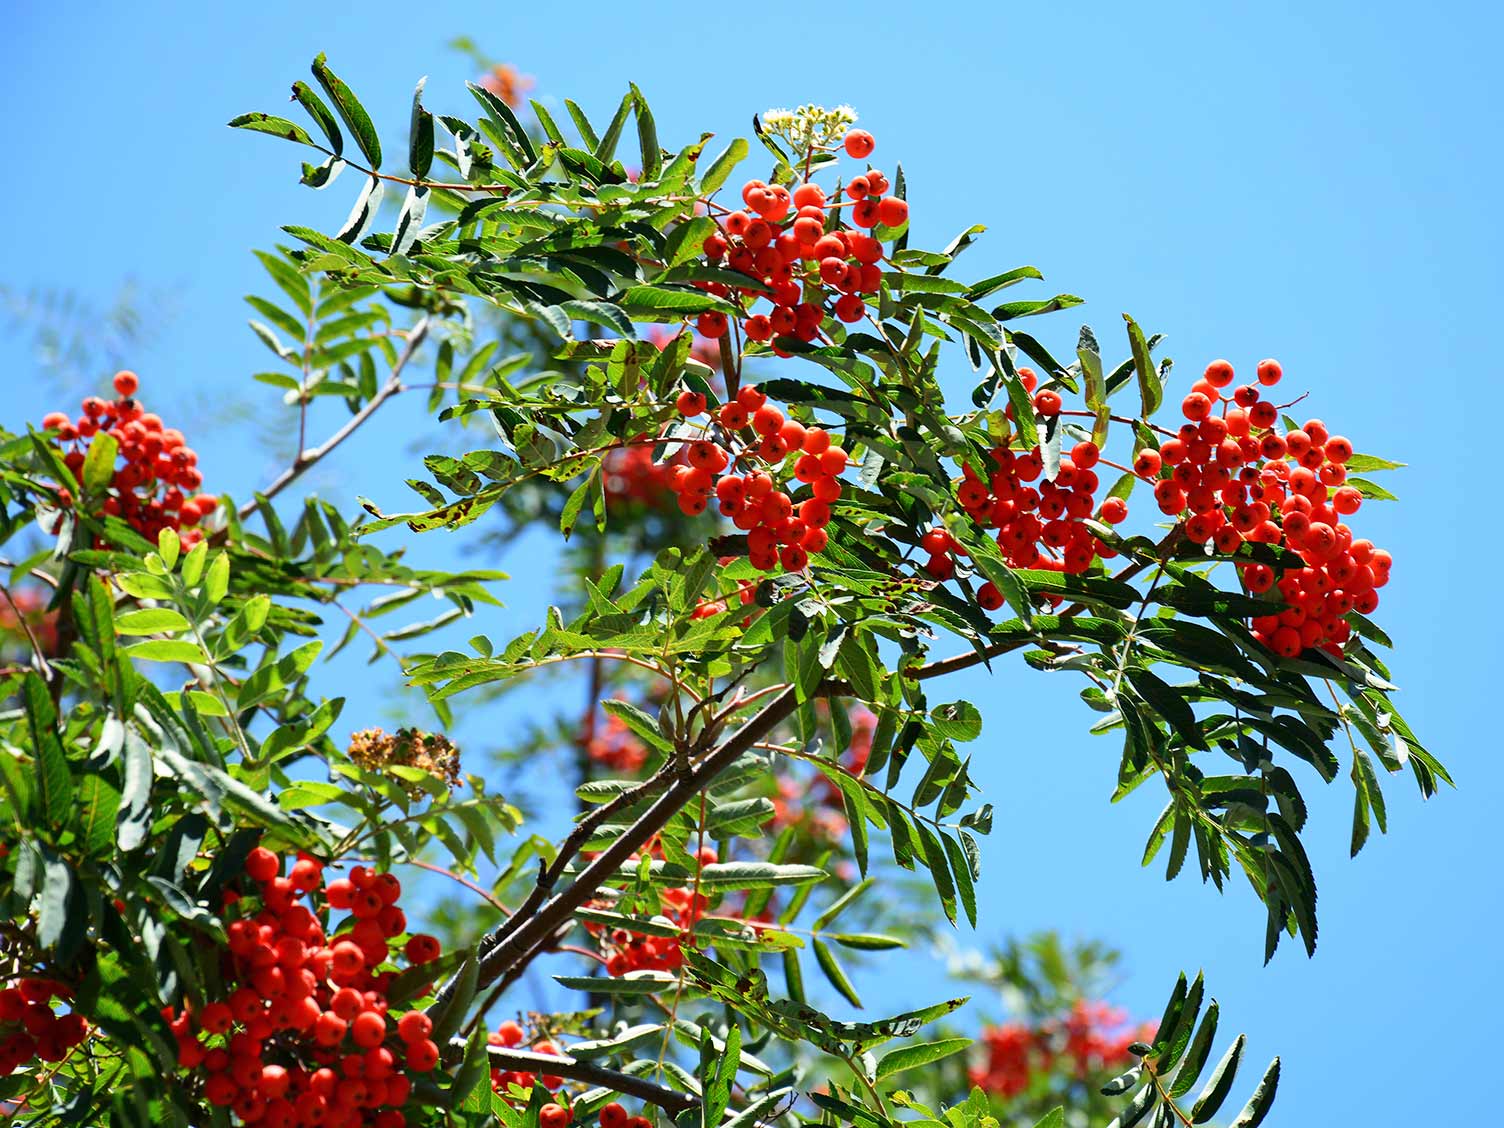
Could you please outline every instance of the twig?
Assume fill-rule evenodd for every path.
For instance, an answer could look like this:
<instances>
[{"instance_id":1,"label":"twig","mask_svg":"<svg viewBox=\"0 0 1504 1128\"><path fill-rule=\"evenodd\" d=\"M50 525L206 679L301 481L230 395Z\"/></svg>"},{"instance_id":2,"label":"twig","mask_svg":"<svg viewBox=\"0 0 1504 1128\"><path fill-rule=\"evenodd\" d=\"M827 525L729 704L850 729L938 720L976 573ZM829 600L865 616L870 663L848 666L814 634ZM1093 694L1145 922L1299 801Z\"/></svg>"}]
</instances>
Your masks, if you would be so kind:
<instances>
[{"instance_id":1,"label":"twig","mask_svg":"<svg viewBox=\"0 0 1504 1128\"><path fill-rule=\"evenodd\" d=\"M426 337L429 329L429 317L425 315L416 322L408 334L406 342L383 385L361 409L319 446L311 450L300 450L291 465L278 476L261 494L267 499L273 498L310 468L333 451L370 418L386 400L404 389L400 378L402 372ZM241 506L238 515L243 520L255 512L260 502L253 499Z\"/></svg>"},{"instance_id":2,"label":"twig","mask_svg":"<svg viewBox=\"0 0 1504 1128\"><path fill-rule=\"evenodd\" d=\"M52 670L42 647L25 614L17 604L8 587L0 584L0 592L15 614L17 622L23 631L29 643L36 661L37 669L45 681L52 681Z\"/></svg>"},{"instance_id":3,"label":"twig","mask_svg":"<svg viewBox=\"0 0 1504 1128\"><path fill-rule=\"evenodd\" d=\"M646 1101L675 1114L699 1108L699 1102L694 1096L660 1086L643 1078L616 1071L562 1054L553 1055L489 1045L487 1051L492 1065L499 1069L555 1075L608 1088L616 1092Z\"/></svg>"},{"instance_id":4,"label":"twig","mask_svg":"<svg viewBox=\"0 0 1504 1128\"><path fill-rule=\"evenodd\" d=\"M582 870L566 888L546 899L541 895L543 880L509 923L516 926L504 939L483 938L478 950L480 954L479 983L483 989L506 974L514 974L542 951L552 936L581 907L696 794L798 707L798 694L792 685L774 698L735 733L688 771L676 776L646 812ZM580 823L558 856L551 870L560 872L588 837ZM437 992L430 1011L440 1011L454 995L458 981L456 976ZM647 784L661 784L667 774L662 771ZM529 912L535 901L539 903L536 912Z\"/></svg>"}]
</instances>

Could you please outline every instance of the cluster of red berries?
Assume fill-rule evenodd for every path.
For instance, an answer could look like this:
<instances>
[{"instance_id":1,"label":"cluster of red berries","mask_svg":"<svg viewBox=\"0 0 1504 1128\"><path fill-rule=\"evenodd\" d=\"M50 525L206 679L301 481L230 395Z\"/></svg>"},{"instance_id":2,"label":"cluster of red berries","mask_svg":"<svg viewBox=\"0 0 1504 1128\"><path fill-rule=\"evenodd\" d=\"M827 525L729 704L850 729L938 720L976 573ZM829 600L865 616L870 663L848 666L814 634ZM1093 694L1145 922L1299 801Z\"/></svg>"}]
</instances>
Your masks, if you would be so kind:
<instances>
[{"instance_id":1,"label":"cluster of red berries","mask_svg":"<svg viewBox=\"0 0 1504 1128\"><path fill-rule=\"evenodd\" d=\"M608 451L602 462L604 497L608 509L617 510L634 505L653 510L663 509L668 505L672 496L668 487L672 465L655 462L646 435L633 444Z\"/></svg>"},{"instance_id":2,"label":"cluster of red berries","mask_svg":"<svg viewBox=\"0 0 1504 1128\"><path fill-rule=\"evenodd\" d=\"M493 1088L510 1102L514 1095L514 1090L521 1090L519 1096L525 1101L535 1086L541 1084L544 1089L552 1092L557 1090L564 1084L561 1076L549 1074L536 1075L529 1071L516 1071L493 1068L491 1074ZM490 1045L512 1048L520 1046L527 1039L522 1026L514 1020L506 1020L499 1024L498 1028L488 1034L487 1040ZM555 1043L546 1039L535 1042L530 1048L533 1053L558 1056L559 1050Z\"/></svg>"},{"instance_id":3,"label":"cluster of red berries","mask_svg":"<svg viewBox=\"0 0 1504 1128\"><path fill-rule=\"evenodd\" d=\"M76 480L81 477L89 443L100 432L111 434L118 445L118 463L101 509L104 514L119 517L152 541L164 527L181 532L183 543L190 548L203 536L197 525L218 507L218 498L205 494L189 495L200 488L204 477L197 467L197 453L186 445L185 436L177 429L164 427L161 417L145 410L136 396L140 381L134 372L120 371L112 380L118 399L111 401L90 395L81 402L81 414L74 420L61 411L45 415L41 426L55 432L64 446L63 461ZM64 508L74 503L71 491L61 486L57 499Z\"/></svg>"},{"instance_id":4,"label":"cluster of red berries","mask_svg":"<svg viewBox=\"0 0 1504 1128\"><path fill-rule=\"evenodd\" d=\"M669 481L683 511L691 516L705 511L713 494L722 515L747 534L748 556L755 567L768 572L782 564L787 571L803 570L810 555L825 549L831 504L843 494L839 476L849 465L846 451L833 443L827 430L788 419L756 387L746 386L716 411L714 419L727 446L708 436L688 443ZM706 414L707 402L700 392L685 390L678 395L677 406L684 418L693 419ZM798 503L780 486L787 481L789 458L792 477L810 487L810 496ZM728 472L740 465L742 472Z\"/></svg>"},{"instance_id":5,"label":"cluster of red berries","mask_svg":"<svg viewBox=\"0 0 1504 1128\"><path fill-rule=\"evenodd\" d=\"M1111 558L1117 553L1101 542L1084 522L1095 514L1110 525L1124 521L1129 513L1125 502L1112 496L1104 500L1099 511L1095 496L1100 481L1094 469L1102 457L1095 443L1083 440L1061 457L1055 478L1032 485L1043 474L1043 456L1038 446L1023 453L1001 446L990 451L995 468L986 479L966 464L956 490L959 504L979 527L997 529L996 541L1005 559L1014 567L1082 574L1098 558ZM954 573L954 555L965 554L958 541L943 529L932 529L921 538L920 547L930 554L924 569L936 580L948 580ZM989 581L978 589L977 600L984 609L995 610L1003 604L1003 596Z\"/></svg>"},{"instance_id":6,"label":"cluster of red berries","mask_svg":"<svg viewBox=\"0 0 1504 1128\"><path fill-rule=\"evenodd\" d=\"M53 999L72 1000L72 989L56 980L39 977L23 977L0 990L0 1077L5 1077L34 1059L49 1063L59 1063L88 1036L89 1028L83 1016L76 1012L59 1015L52 1008Z\"/></svg>"},{"instance_id":7,"label":"cluster of red berries","mask_svg":"<svg viewBox=\"0 0 1504 1128\"><path fill-rule=\"evenodd\" d=\"M1353 534L1343 519L1357 512L1363 502L1360 490L1345 484L1353 445L1317 420L1279 432L1279 407L1262 397L1261 388L1278 384L1284 372L1276 360L1264 360L1257 367L1257 383L1237 387L1230 397L1221 392L1235 381L1233 365L1222 359L1212 363L1181 403L1187 422L1156 451L1146 447L1135 457L1134 470L1152 482L1160 511L1176 517L1188 512L1183 531L1192 542L1211 543L1220 554L1233 554L1246 541L1291 549L1302 561L1273 567L1253 561L1238 567L1243 584L1251 592L1279 591L1283 609L1252 619L1253 633L1275 652L1288 658L1317 647L1339 656L1352 631L1344 616L1353 609L1367 615L1379 605L1378 589L1389 581L1392 556Z\"/></svg>"},{"instance_id":8,"label":"cluster of red berries","mask_svg":"<svg viewBox=\"0 0 1504 1128\"><path fill-rule=\"evenodd\" d=\"M1127 1066L1134 1057L1128 1048L1136 1041L1152 1043L1157 1025L1151 1021L1134 1029L1125 1029L1125 1013L1103 1003L1078 1000L1067 1015L1031 1026L1014 1022L983 1030L981 1041L988 1054L984 1063L969 1070L971 1083L999 1096L1013 1097L1027 1090L1035 1077L1063 1063L1078 1078Z\"/></svg>"},{"instance_id":9,"label":"cluster of red berries","mask_svg":"<svg viewBox=\"0 0 1504 1128\"><path fill-rule=\"evenodd\" d=\"M607 714L603 729L592 716L584 742L586 753L591 761L604 767L611 771L621 773L636 773L647 763L648 753L645 744L636 737L621 718L613 714Z\"/></svg>"},{"instance_id":10,"label":"cluster of red berries","mask_svg":"<svg viewBox=\"0 0 1504 1128\"><path fill-rule=\"evenodd\" d=\"M667 888L659 894L661 915L680 930L677 934L669 936L643 934L624 927L609 928L597 922L586 922L586 927L596 938L606 961L607 974L618 977L637 970L675 971L682 966L681 938L692 931L708 904L708 898L687 887ZM697 860L700 866L716 863L718 856L713 848L706 847L698 853Z\"/></svg>"},{"instance_id":11,"label":"cluster of red berries","mask_svg":"<svg viewBox=\"0 0 1504 1128\"><path fill-rule=\"evenodd\" d=\"M745 209L732 211L719 218L719 230L705 239L705 258L752 278L757 286L735 288L742 310L766 296L773 308L742 318L742 330L750 340L764 342L790 337L813 342L827 313L846 323L859 322L866 314L864 295L876 294L881 284L882 242L868 232L880 224L887 229L901 228L909 220L906 201L886 194L890 183L881 171L870 169L845 183L845 202L829 198L821 186L810 181L793 189L752 179L741 190ZM729 328L726 315L711 310L699 316L695 327L703 337L723 337ZM852 129L843 140L847 155L863 160L875 148L871 133ZM733 288L717 281L697 284L720 297L732 298ZM841 209L850 206L850 227L842 222ZM775 344L772 349L780 355L790 355Z\"/></svg>"},{"instance_id":12,"label":"cluster of red berries","mask_svg":"<svg viewBox=\"0 0 1504 1128\"><path fill-rule=\"evenodd\" d=\"M275 1128L404 1128L413 1075L431 1071L441 1059L430 1019L419 1010L390 1016L387 994L395 974L392 950L407 930L398 878L357 866L346 877L325 884L322 865L302 855L282 877L279 857L259 846L246 857L245 874L255 888L246 898L231 890L225 900L241 914L227 926L228 947L220 974L225 994L200 1009L164 1012L178 1041L180 1065L203 1075L203 1095L211 1105L230 1108L243 1123ZM410 964L427 963L440 955L437 939L416 933L400 947ZM334 928L328 924L328 910L348 910L350 917Z\"/></svg>"}]
</instances>

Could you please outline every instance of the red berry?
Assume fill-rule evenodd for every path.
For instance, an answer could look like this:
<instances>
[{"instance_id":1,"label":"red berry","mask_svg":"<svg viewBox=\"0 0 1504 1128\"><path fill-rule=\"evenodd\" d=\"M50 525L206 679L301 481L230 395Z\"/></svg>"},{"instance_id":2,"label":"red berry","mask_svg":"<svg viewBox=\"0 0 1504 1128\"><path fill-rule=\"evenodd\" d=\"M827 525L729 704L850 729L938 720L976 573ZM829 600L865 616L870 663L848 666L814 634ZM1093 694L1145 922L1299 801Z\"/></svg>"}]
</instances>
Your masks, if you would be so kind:
<instances>
[{"instance_id":1,"label":"red berry","mask_svg":"<svg viewBox=\"0 0 1504 1128\"><path fill-rule=\"evenodd\" d=\"M244 864L246 873L252 880L263 884L274 879L279 871L280 865L278 857L269 850L258 846L249 851Z\"/></svg>"},{"instance_id":2,"label":"red berry","mask_svg":"<svg viewBox=\"0 0 1504 1128\"><path fill-rule=\"evenodd\" d=\"M1150 448L1143 448L1135 457L1133 465L1134 472L1140 477L1146 479L1152 479L1158 476L1162 467L1162 460L1159 452Z\"/></svg>"},{"instance_id":3,"label":"red berry","mask_svg":"<svg viewBox=\"0 0 1504 1128\"><path fill-rule=\"evenodd\" d=\"M1033 405L1036 413L1046 417L1058 415L1062 409L1063 403L1061 396L1053 390L1046 389L1035 393L1033 400Z\"/></svg>"},{"instance_id":4,"label":"red berry","mask_svg":"<svg viewBox=\"0 0 1504 1128\"><path fill-rule=\"evenodd\" d=\"M116 392L123 398L132 398L139 388L139 379L134 372L127 370L122 370L113 377L113 385Z\"/></svg>"},{"instance_id":5,"label":"red berry","mask_svg":"<svg viewBox=\"0 0 1504 1128\"><path fill-rule=\"evenodd\" d=\"M677 396L676 405L681 415L687 418L691 418L701 415L706 409L706 399L704 395L698 392L686 389Z\"/></svg>"},{"instance_id":6,"label":"red berry","mask_svg":"<svg viewBox=\"0 0 1504 1128\"><path fill-rule=\"evenodd\" d=\"M438 1046L431 1040L425 1040L407 1045L405 1057L408 1067L415 1072L430 1072L438 1063L440 1055Z\"/></svg>"},{"instance_id":7,"label":"red berry","mask_svg":"<svg viewBox=\"0 0 1504 1128\"><path fill-rule=\"evenodd\" d=\"M1109 497L1103 501L1101 508L1102 519L1109 524L1118 524L1125 520L1128 514L1128 507L1126 501L1118 497Z\"/></svg>"},{"instance_id":8,"label":"red berry","mask_svg":"<svg viewBox=\"0 0 1504 1128\"><path fill-rule=\"evenodd\" d=\"M1282 377L1282 367L1278 361L1273 359L1265 359L1257 365L1257 380L1261 385L1270 386L1278 384Z\"/></svg>"},{"instance_id":9,"label":"red berry","mask_svg":"<svg viewBox=\"0 0 1504 1128\"><path fill-rule=\"evenodd\" d=\"M899 227L907 222L909 209L906 201L895 197L885 197L879 202L877 211L880 222L885 226L891 228Z\"/></svg>"},{"instance_id":10,"label":"red berry","mask_svg":"<svg viewBox=\"0 0 1504 1128\"><path fill-rule=\"evenodd\" d=\"M856 129L848 132L844 140L844 147L847 155L855 159L865 159L875 150L875 139L871 133L864 130Z\"/></svg>"}]
</instances>

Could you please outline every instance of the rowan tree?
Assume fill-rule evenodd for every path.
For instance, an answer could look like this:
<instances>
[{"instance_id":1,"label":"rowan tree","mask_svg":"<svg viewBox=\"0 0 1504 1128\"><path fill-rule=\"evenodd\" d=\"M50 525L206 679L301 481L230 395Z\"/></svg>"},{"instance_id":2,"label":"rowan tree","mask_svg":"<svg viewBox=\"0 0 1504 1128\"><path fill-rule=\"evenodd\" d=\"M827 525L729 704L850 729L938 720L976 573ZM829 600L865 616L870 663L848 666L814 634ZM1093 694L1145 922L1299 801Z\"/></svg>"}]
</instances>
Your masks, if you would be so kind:
<instances>
[{"instance_id":1,"label":"rowan tree","mask_svg":"<svg viewBox=\"0 0 1504 1128\"><path fill-rule=\"evenodd\" d=\"M861 978L901 971L916 874L946 927L974 929L993 813L972 776L972 755L1000 753L977 706L946 694L946 676L977 666L1018 682L1047 670L1082 679L1083 723L1116 747L1116 797L1147 785L1166 792L1144 854L1217 886L1245 879L1263 903L1267 956L1286 935L1316 951L1316 879L1302 839L1311 780L1353 788L1352 852L1386 821L1381 775L1409 771L1426 797L1449 777L1396 711L1375 615L1393 560L1362 535L1363 509L1392 496L1364 475L1393 468L1320 420L1288 416L1307 391L1339 417L1341 389L1267 360L1201 358L1178 388L1160 337L1123 318L1119 361L1084 327L1065 361L1020 324L1080 304L1071 294L1005 301L1001 291L1042 280L1033 266L970 280L959 263L980 225L935 251L910 244L909 217L945 186L910 186L897 159L904 138L867 132L847 107L765 112L747 140L666 148L637 86L603 123L569 100L563 124L540 102L519 117L517 76L471 85L472 115L431 110L420 82L399 156L322 55L292 92L310 124L252 112L229 123L307 149L303 183L358 191L347 223L332 234L294 223L262 261L272 296L249 299L299 453L248 498L211 479L147 373L119 372L80 402L5 433L0 451L6 606L17 638L0 681L5 960L0 1008L0 1095L21 1123L564 1126L569 1123L985 1125L1043 1055L1080 1073L1122 1067L1103 1089L1124 1125L1205 1123L1244 1085L1243 1128L1261 1123L1276 1093L1279 1059L1245 1083L1200 977L1180 977L1161 1017L1135 1036L1061 994L1021 1033L958 1034L959 998L884 1017L861 1009ZM584 718L528 737L524 748L568 742L578 758L577 815L561 841L526 833L521 809L472 769L444 730L509 690L568 677L589 670ZM483 544L547 520L568 548L569 594L516 639L487 633L504 575L411 567L403 550L442 531ZM376 413L419 408L453 432L408 501L379 465L350 468L365 496L354 512L298 488ZM432 722L387 733L320 692L317 658L336 615L349 621L334 650L366 635L432 706ZM582 1001L576 1012L522 1014L520 978L541 967ZM463 887L474 908L425 920L403 898L417 881ZM444 615L382 631L379 619L427 595L448 604ZM326 396L350 410L326 438L310 433ZM818 968L840 1012L814 1006L804 976ZM949 403L941 389L969 373L970 403Z\"/></svg>"}]
</instances>

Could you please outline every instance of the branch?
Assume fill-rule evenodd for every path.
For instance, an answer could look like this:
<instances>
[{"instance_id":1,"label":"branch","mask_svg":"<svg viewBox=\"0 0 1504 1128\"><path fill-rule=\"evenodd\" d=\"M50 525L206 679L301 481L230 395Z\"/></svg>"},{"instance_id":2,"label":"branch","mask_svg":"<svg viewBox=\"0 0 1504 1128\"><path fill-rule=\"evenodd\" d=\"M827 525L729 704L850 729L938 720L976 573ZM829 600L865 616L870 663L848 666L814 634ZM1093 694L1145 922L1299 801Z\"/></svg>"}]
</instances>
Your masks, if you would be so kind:
<instances>
[{"instance_id":1,"label":"branch","mask_svg":"<svg viewBox=\"0 0 1504 1128\"><path fill-rule=\"evenodd\" d=\"M626 862L670 821L673 815L716 777L798 707L797 691L791 685L750 718L737 732L688 771L677 776L644 814L592 861L562 890L528 913L536 896L512 918L513 930L507 935L505 928L482 939L477 950L480 958L478 989L484 989L510 971L529 962L553 936ZM454 995L459 979L454 977L439 990L429 1012L440 1013ZM552 868L561 872L569 857L562 851ZM584 837L577 828L571 839Z\"/></svg>"},{"instance_id":2,"label":"branch","mask_svg":"<svg viewBox=\"0 0 1504 1128\"><path fill-rule=\"evenodd\" d=\"M695 1097L660 1086L646 1079L606 1068L562 1054L552 1055L488 1045L489 1060L495 1068L555 1075L604 1087L620 1093L647 1101L675 1114L699 1108L699 1102Z\"/></svg>"},{"instance_id":3,"label":"branch","mask_svg":"<svg viewBox=\"0 0 1504 1128\"><path fill-rule=\"evenodd\" d=\"M1026 641L993 644L979 652L975 650L925 664L909 671L908 676L914 680L926 680L964 669L1021 648ZM1139 559L1117 573L1111 578L1124 582L1155 562L1154 558ZM1180 528L1178 524L1157 547L1161 555L1157 562L1162 566L1168 557L1168 552L1177 545ZM1082 604L1076 603L1057 613L1064 620L1085 609Z\"/></svg>"},{"instance_id":4,"label":"branch","mask_svg":"<svg viewBox=\"0 0 1504 1128\"><path fill-rule=\"evenodd\" d=\"M425 315L419 319L408 333L406 343L394 364L385 383L365 405L321 445L309 451L300 450L293 463L262 492L262 496L270 500L344 442L378 410L385 401L403 390L400 378L402 372L426 337L429 329L429 317ZM242 506L238 515L243 521L258 509L259 502L253 499Z\"/></svg>"}]
</instances>

